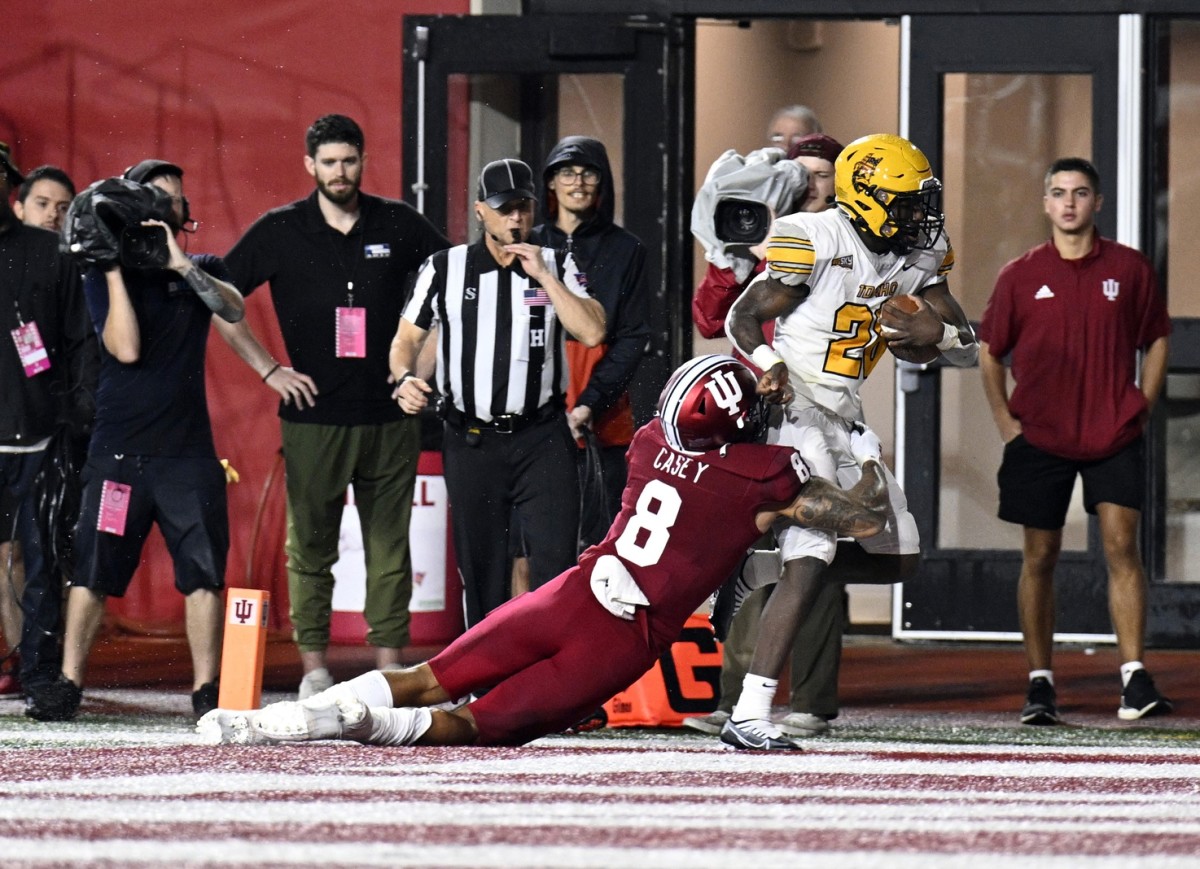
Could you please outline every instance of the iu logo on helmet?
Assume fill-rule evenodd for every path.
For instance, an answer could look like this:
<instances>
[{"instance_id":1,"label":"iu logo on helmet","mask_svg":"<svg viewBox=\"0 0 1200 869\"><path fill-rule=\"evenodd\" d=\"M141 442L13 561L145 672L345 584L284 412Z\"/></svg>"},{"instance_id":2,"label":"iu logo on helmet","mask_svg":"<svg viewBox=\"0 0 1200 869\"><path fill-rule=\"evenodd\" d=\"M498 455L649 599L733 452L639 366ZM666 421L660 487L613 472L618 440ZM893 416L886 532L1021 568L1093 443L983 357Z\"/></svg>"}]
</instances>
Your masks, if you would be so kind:
<instances>
[{"instance_id":1,"label":"iu logo on helmet","mask_svg":"<svg viewBox=\"0 0 1200 869\"><path fill-rule=\"evenodd\" d=\"M743 394L741 386L734 372L729 370L721 370L713 372L706 386L717 406L725 411L731 416L737 415L741 409L740 405Z\"/></svg>"}]
</instances>

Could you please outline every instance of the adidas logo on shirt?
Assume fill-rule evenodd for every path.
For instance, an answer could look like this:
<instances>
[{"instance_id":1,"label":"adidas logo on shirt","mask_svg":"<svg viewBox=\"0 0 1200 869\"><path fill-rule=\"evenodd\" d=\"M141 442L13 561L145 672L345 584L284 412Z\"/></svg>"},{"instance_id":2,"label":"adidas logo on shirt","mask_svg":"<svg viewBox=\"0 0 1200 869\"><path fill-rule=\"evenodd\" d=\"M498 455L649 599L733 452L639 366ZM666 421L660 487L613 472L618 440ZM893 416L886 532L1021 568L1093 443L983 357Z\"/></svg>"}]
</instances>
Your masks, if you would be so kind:
<instances>
[{"instance_id":1,"label":"adidas logo on shirt","mask_svg":"<svg viewBox=\"0 0 1200 869\"><path fill-rule=\"evenodd\" d=\"M1046 299L1053 298L1056 296L1047 285L1043 285L1034 295L1034 299Z\"/></svg>"}]
</instances>

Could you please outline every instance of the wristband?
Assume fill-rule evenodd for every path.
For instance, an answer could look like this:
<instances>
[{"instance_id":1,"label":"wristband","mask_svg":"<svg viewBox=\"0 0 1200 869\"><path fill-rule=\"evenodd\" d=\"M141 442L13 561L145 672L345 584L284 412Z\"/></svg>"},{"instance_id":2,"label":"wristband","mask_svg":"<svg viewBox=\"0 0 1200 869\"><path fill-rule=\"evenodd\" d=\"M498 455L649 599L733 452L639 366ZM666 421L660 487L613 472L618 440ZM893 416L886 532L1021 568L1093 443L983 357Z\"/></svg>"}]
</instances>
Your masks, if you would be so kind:
<instances>
[{"instance_id":1,"label":"wristband","mask_svg":"<svg viewBox=\"0 0 1200 869\"><path fill-rule=\"evenodd\" d=\"M402 375L396 382L397 389L398 388L403 385L404 382L409 379L415 379L416 375L410 371Z\"/></svg>"},{"instance_id":2,"label":"wristband","mask_svg":"<svg viewBox=\"0 0 1200 869\"><path fill-rule=\"evenodd\" d=\"M939 350L944 351L963 347L958 328L952 324L946 323L944 327L944 334L942 338L936 345Z\"/></svg>"},{"instance_id":3,"label":"wristband","mask_svg":"<svg viewBox=\"0 0 1200 869\"><path fill-rule=\"evenodd\" d=\"M277 363L262 376L262 382L265 383L270 376L281 367L281 363Z\"/></svg>"},{"instance_id":4,"label":"wristband","mask_svg":"<svg viewBox=\"0 0 1200 869\"><path fill-rule=\"evenodd\" d=\"M769 344L760 344L752 353L750 357L751 361L762 371L766 374L774 365L784 362L781 358Z\"/></svg>"}]
</instances>

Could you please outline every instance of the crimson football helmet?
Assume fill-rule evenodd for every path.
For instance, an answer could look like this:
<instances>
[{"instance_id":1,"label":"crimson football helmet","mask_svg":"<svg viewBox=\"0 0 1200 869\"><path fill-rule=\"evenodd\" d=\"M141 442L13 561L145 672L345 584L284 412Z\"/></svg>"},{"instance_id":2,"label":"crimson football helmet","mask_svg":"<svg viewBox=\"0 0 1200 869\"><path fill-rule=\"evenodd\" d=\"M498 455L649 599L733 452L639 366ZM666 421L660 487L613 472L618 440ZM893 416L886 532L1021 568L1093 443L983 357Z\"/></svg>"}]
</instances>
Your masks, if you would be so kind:
<instances>
[{"instance_id":1,"label":"crimson football helmet","mask_svg":"<svg viewBox=\"0 0 1200 869\"><path fill-rule=\"evenodd\" d=\"M765 431L767 416L765 404L756 393L757 379L745 365L728 355L711 354L698 357L682 365L671 377L660 396L658 410L667 442L673 449L689 452L707 451L729 443L758 441Z\"/></svg>"}]
</instances>

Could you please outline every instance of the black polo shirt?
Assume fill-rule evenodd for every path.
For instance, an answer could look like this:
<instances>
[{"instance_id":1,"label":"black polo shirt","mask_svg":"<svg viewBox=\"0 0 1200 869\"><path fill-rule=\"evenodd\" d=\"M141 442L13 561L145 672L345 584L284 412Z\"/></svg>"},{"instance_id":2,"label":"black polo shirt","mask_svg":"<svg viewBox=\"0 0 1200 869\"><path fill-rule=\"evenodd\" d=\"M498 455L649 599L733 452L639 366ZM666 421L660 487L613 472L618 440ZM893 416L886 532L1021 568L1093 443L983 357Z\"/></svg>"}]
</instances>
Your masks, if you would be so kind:
<instances>
[{"instance_id":1,"label":"black polo shirt","mask_svg":"<svg viewBox=\"0 0 1200 869\"><path fill-rule=\"evenodd\" d=\"M390 394L388 352L413 277L426 257L450 244L422 215L405 203L360 193L360 218L347 235L328 225L320 212L316 190L310 197L267 212L249 228L224 259L236 286L247 296L267 281L290 362L293 368L314 378L319 392L314 409L280 404L279 416L289 421L336 425L380 424L405 418ZM366 353L364 358L337 357L335 348L337 307L366 308Z\"/></svg>"}]
</instances>

